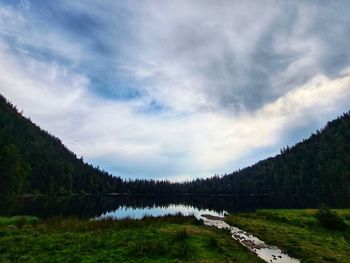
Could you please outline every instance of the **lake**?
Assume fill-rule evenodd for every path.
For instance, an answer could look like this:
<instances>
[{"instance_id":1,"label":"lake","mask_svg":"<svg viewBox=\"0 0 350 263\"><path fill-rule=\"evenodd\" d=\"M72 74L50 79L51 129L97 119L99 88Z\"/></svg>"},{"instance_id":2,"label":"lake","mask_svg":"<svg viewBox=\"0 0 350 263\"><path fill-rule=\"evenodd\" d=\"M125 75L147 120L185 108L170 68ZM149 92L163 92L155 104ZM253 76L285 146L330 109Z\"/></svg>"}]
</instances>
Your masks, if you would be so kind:
<instances>
[{"instance_id":1,"label":"lake","mask_svg":"<svg viewBox=\"0 0 350 263\"><path fill-rule=\"evenodd\" d=\"M229 213L253 211L260 208L314 208L325 202L308 197L301 198L296 196L291 197L271 196L226 196L182 195L169 196L143 195L112 195L102 196L87 195L83 196L47 196L22 198L8 202L0 201L0 215L6 216L17 215L25 215L36 216L40 218L46 218L58 216L73 216L98 220L106 218L120 219L127 218L140 219L146 216L162 216L172 214L192 215L201 220L207 225L226 229L231 232L232 237L258 256L266 262L287 263L298 263L299 260L291 257L281 251L278 247L272 246L244 231L234 226L231 226L224 222L222 217ZM345 204L340 202L336 206L340 207ZM335 202L331 200L332 206L335 207ZM347 206L349 200L343 200Z\"/></svg>"},{"instance_id":2,"label":"lake","mask_svg":"<svg viewBox=\"0 0 350 263\"><path fill-rule=\"evenodd\" d=\"M232 196L203 196L189 195L167 196L143 196L139 195L101 196L59 196L28 198L24 198L0 203L0 215L30 215L45 218L55 216L75 216L83 218L94 218L103 217L122 218L129 217L137 219L141 218L146 215L151 216L161 216L167 214L173 214L180 213L185 215L205 213L217 216L221 216L227 213L231 213L245 211L253 211L260 208L311 208L318 207L322 201L310 198L288 197L264 196L246 196L242 197ZM339 203L339 208L343 205Z\"/></svg>"}]
</instances>

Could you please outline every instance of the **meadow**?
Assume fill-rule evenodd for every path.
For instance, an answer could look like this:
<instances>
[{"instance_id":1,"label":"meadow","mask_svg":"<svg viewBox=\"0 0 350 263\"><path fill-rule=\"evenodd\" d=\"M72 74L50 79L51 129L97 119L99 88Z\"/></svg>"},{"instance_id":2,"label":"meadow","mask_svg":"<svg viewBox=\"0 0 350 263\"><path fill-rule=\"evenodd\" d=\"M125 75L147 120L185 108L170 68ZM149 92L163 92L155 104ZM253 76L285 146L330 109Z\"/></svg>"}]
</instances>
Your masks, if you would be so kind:
<instances>
[{"instance_id":1,"label":"meadow","mask_svg":"<svg viewBox=\"0 0 350 263\"><path fill-rule=\"evenodd\" d=\"M253 234L268 244L277 246L290 255L301 260L301 262L350 262L350 209L344 209L332 210L332 212L338 215L345 224L345 229L339 230L329 229L321 225L317 217L318 209L280 209L276 210L272 209L263 209L248 213L239 213L230 215L226 217L226 222Z\"/></svg>"},{"instance_id":2,"label":"meadow","mask_svg":"<svg viewBox=\"0 0 350 263\"><path fill-rule=\"evenodd\" d=\"M34 217L24 217L0 218L0 262L116 262L262 262L257 257L231 238L230 234L226 231L205 226L193 217L174 216L156 217L146 217L141 220L126 219L120 220L107 220L96 221L72 217L68 218L58 217L45 220L40 220Z\"/></svg>"}]
</instances>

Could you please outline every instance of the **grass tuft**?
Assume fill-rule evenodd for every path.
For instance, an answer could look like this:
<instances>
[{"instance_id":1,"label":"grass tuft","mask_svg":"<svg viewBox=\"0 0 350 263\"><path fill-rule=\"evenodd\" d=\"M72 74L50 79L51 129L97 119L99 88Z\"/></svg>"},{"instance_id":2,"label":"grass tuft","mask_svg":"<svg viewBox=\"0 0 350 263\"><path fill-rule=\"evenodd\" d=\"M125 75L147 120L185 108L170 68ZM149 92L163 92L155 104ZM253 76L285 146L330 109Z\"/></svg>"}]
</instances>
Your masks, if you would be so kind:
<instances>
[{"instance_id":1,"label":"grass tuft","mask_svg":"<svg viewBox=\"0 0 350 263\"><path fill-rule=\"evenodd\" d=\"M41 221L32 225L25 223L22 229L17 227L11 228L6 225L0 225L0 262L219 262L263 262L231 238L230 234L225 231L198 224L198 220L192 216L186 217L178 215L172 216L168 215L164 217L146 217L141 220L128 219L116 220L109 218L98 220L81 219L74 217L55 217ZM220 239L220 250L217 248ZM1 218L6 222L10 219ZM19 220L20 225L25 220Z\"/></svg>"},{"instance_id":2,"label":"grass tuft","mask_svg":"<svg viewBox=\"0 0 350 263\"><path fill-rule=\"evenodd\" d=\"M290 255L301 260L303 262L349 262L350 254L350 222L342 219L350 217L350 209L322 210L322 217L324 217L328 225L328 220L331 221L331 227L327 226L319 222L319 211L315 209L264 209L249 213L240 213L228 216L225 220L230 224L236 226L256 236L268 244L277 246ZM334 232L334 225L339 224L339 218L346 227L337 228Z\"/></svg>"},{"instance_id":3,"label":"grass tuft","mask_svg":"<svg viewBox=\"0 0 350 263\"><path fill-rule=\"evenodd\" d=\"M342 231L346 229L347 227L344 220L335 212L331 211L328 207L324 206L321 206L318 210L315 216L322 227L323 227L330 230L335 230Z\"/></svg>"}]
</instances>

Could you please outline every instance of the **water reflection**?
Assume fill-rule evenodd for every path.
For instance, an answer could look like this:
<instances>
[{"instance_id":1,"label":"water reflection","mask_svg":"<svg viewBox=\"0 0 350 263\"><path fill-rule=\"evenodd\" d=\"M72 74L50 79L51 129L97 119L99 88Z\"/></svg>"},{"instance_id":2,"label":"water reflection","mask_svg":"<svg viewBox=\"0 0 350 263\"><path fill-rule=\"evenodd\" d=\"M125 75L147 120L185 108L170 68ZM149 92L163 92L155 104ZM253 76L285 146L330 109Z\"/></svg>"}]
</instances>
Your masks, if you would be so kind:
<instances>
[{"instance_id":1,"label":"water reflection","mask_svg":"<svg viewBox=\"0 0 350 263\"><path fill-rule=\"evenodd\" d=\"M209 214L214 216L218 216L222 217L228 212L224 210L222 211L218 211L206 209L199 209L192 206L172 204L168 206L157 206L142 208L134 208L125 206L121 207L114 211L107 212L101 215L98 219L108 218L119 219L127 218L140 219L146 216L153 216L157 217L172 214L170 215L181 214L186 216L193 215L198 218L203 214Z\"/></svg>"},{"instance_id":2,"label":"water reflection","mask_svg":"<svg viewBox=\"0 0 350 263\"><path fill-rule=\"evenodd\" d=\"M253 211L259 208L314 208L320 206L320 201L309 198L287 197L265 196L247 196L243 197L231 196L207 196L180 195L176 196L84 196L62 197L53 196L49 197L27 198L15 200L8 202L0 202L0 215L32 215L44 218L55 216L75 216L89 218L95 218L102 215L121 216L128 214L133 217L138 217L143 214L146 210L155 215L161 215L169 212L171 213L180 210L191 213L208 210L219 214L225 211L229 213L240 211ZM336 206L332 202L332 207L341 207L345 204L339 204ZM350 202L345 203L350 204Z\"/></svg>"}]
</instances>

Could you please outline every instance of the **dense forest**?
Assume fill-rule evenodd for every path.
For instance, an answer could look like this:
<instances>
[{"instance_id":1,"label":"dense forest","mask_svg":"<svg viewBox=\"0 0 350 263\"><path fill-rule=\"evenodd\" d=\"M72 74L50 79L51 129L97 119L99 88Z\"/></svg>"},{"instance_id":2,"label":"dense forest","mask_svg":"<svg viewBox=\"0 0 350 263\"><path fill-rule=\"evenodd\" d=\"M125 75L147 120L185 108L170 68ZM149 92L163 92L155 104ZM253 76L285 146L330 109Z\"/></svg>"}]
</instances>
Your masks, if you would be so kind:
<instances>
[{"instance_id":1,"label":"dense forest","mask_svg":"<svg viewBox=\"0 0 350 263\"><path fill-rule=\"evenodd\" d=\"M72 152L65 147L58 138L51 135L34 124L28 119L22 116L12 104L6 101L4 97L0 95L0 193L7 196L16 195L20 193L78 193L87 192L91 193L102 192L113 192L118 191L122 181L119 177L114 177L105 172L91 166L85 163Z\"/></svg>"},{"instance_id":2,"label":"dense forest","mask_svg":"<svg viewBox=\"0 0 350 263\"><path fill-rule=\"evenodd\" d=\"M339 199L350 195L350 111L339 117L335 120L329 122L322 130L318 130L315 134L292 147L285 147L277 156L263 160L251 166L221 177L215 177L207 179L199 179L192 182L185 183L181 188L188 192L197 193L228 194L244 195L249 194L265 194L296 195L300 196L311 195L318 197L321 199L332 196Z\"/></svg>"},{"instance_id":3,"label":"dense forest","mask_svg":"<svg viewBox=\"0 0 350 263\"><path fill-rule=\"evenodd\" d=\"M187 182L169 184L165 182L156 183L144 180L138 180L129 185L128 190L136 192L180 193L226 195L263 195L296 196L302 197L311 196L315 197L321 200L332 202L336 200L340 201L349 200L350 192L350 111L339 117L335 120L328 122L325 127L301 142L292 147L284 147L278 155L261 161L251 166L223 176L216 176L206 179L199 179Z\"/></svg>"},{"instance_id":4,"label":"dense forest","mask_svg":"<svg viewBox=\"0 0 350 263\"><path fill-rule=\"evenodd\" d=\"M127 181L109 174L86 163L63 145L60 140L41 129L28 119L22 116L13 105L0 95L0 195L18 195L24 193L107 193L114 192L146 194L221 194L238 195L263 194L296 195L300 196L311 195L318 197L333 195L339 198L350 195L350 113L346 113L327 124L325 128L318 131L309 138L291 147L284 148L277 156L263 160L251 166L226 175L180 183L170 183L166 181L140 180Z\"/></svg>"},{"instance_id":5,"label":"dense forest","mask_svg":"<svg viewBox=\"0 0 350 263\"><path fill-rule=\"evenodd\" d=\"M251 166L223 176L216 176L206 179L201 179L180 183L155 182L143 180L138 180L128 184L127 190L132 192L147 193L163 193L217 195L237 195L235 196L258 195L299 196L300 198L311 196L334 205L336 201L341 203L348 202L350 194L350 111L339 117L335 120L328 122L326 126L322 129L317 131L308 138L298 143L292 147L284 147L279 154L275 156L261 161Z\"/></svg>"}]
</instances>

